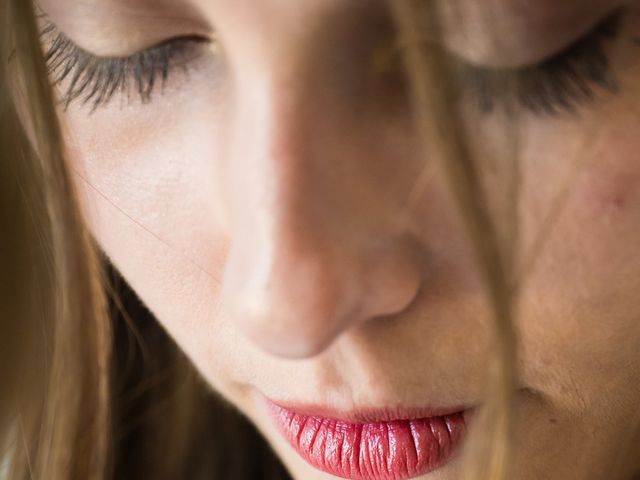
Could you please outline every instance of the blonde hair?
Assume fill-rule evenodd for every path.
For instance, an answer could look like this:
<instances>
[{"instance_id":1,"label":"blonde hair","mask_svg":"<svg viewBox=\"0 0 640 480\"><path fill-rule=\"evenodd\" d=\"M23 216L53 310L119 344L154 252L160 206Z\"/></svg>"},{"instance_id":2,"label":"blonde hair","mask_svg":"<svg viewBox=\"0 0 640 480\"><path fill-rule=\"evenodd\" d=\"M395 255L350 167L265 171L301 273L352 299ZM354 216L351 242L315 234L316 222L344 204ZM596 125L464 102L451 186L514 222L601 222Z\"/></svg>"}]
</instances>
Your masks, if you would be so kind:
<instances>
[{"instance_id":1,"label":"blonde hair","mask_svg":"<svg viewBox=\"0 0 640 480\"><path fill-rule=\"evenodd\" d=\"M30 325L34 332L29 353L38 353L35 357L22 356L11 364L27 365L38 373L37 397L13 404L11 438L5 440L13 442L11 450L10 478L100 478L107 458L108 402L108 365L110 340L99 266L91 239L80 217L72 181L65 160L46 70L42 57L31 2L5 1L0 6L2 10L2 117L3 133L1 150L4 164L14 168L14 175L5 179L23 191L22 210L31 235L30 258L25 259L34 281L25 291L33 293L38 308L8 319L9 323ZM26 112L19 111L8 98L20 96L26 107ZM3 229L10 232L14 225L5 225Z\"/></svg>"}]
</instances>

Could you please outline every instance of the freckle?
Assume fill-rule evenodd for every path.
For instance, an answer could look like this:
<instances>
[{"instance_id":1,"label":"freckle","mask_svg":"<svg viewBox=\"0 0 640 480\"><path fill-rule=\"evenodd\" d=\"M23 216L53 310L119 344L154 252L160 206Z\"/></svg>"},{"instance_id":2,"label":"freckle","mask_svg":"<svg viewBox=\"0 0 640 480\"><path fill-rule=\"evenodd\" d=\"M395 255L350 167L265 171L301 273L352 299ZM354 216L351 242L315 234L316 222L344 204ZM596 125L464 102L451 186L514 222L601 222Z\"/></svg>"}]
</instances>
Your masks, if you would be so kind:
<instances>
[{"instance_id":1,"label":"freckle","mask_svg":"<svg viewBox=\"0 0 640 480\"><path fill-rule=\"evenodd\" d=\"M556 424L558 423L557 419L553 418L550 418L549 421L549 423Z\"/></svg>"}]
</instances>

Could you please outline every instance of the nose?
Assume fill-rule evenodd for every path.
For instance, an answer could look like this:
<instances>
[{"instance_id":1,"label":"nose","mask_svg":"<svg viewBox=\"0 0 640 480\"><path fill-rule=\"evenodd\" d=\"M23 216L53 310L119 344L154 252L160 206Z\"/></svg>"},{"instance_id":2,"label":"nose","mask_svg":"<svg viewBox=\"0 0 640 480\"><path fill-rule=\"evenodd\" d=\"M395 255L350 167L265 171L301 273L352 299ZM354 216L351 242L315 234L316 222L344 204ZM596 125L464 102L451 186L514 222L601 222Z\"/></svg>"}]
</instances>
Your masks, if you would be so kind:
<instances>
[{"instance_id":1,"label":"nose","mask_svg":"<svg viewBox=\"0 0 640 480\"><path fill-rule=\"evenodd\" d=\"M419 277L410 248L404 249L400 242L375 245L374 241L357 243L341 235L321 218L307 218L300 222L284 210L269 218L270 212L266 210L263 218L253 218L257 225L237 233L242 236L234 243L227 265L224 288L225 308L247 337L265 351L277 356L293 358L306 358L319 354L344 332L366 321L400 312L410 304L417 290Z\"/></svg>"},{"instance_id":2,"label":"nose","mask_svg":"<svg viewBox=\"0 0 640 480\"><path fill-rule=\"evenodd\" d=\"M308 75L300 68L274 72L273 68L263 67L270 75L243 75L248 84L238 86L227 167L227 210L232 238L223 279L222 304L227 317L258 347L273 355L289 358L308 358L323 352L339 337L357 328L401 312L411 304L421 285L420 250L398 216L402 188L396 159L375 127L352 114L340 95L330 91L318 74Z\"/></svg>"}]
</instances>

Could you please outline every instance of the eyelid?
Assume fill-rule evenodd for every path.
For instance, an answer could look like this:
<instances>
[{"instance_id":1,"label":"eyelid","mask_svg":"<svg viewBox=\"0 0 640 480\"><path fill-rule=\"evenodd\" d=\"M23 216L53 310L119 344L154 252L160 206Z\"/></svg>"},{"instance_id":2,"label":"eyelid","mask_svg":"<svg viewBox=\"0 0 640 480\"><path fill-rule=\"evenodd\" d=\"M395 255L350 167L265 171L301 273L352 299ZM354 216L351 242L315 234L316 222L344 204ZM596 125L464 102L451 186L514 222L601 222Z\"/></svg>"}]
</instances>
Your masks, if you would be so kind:
<instances>
[{"instance_id":1,"label":"eyelid","mask_svg":"<svg viewBox=\"0 0 640 480\"><path fill-rule=\"evenodd\" d=\"M200 38L205 41L216 39L217 28L189 2L178 2L171 0L115 1L37 0L35 7L37 14L40 18L40 26L47 22L52 23L71 40L86 51L100 57L125 57L152 47L168 39L187 37Z\"/></svg>"},{"instance_id":2,"label":"eyelid","mask_svg":"<svg viewBox=\"0 0 640 480\"><path fill-rule=\"evenodd\" d=\"M80 52L97 60L120 60L129 59L147 51L162 47L173 42L215 43L216 39L194 34L186 35L177 35L144 45L128 53L120 54L115 54L97 53L88 48L84 47L70 37L52 22L46 18L41 20L42 25L40 32L45 46L57 37L62 38Z\"/></svg>"},{"instance_id":3,"label":"eyelid","mask_svg":"<svg viewBox=\"0 0 640 480\"><path fill-rule=\"evenodd\" d=\"M561 1L544 7L533 2L524 2L519 13L514 7L506 7L510 2L506 0L496 0L500 4L505 3L505 13L495 8L470 7L462 14L456 1L444 2L447 12L443 17L443 39L446 49L470 64L498 69L516 68L541 62L579 39L615 12L623 9L628 0L612 0L607 2L591 0L587 1L580 7L574 2ZM461 0L466 5L473 3L473 0Z\"/></svg>"},{"instance_id":4,"label":"eyelid","mask_svg":"<svg viewBox=\"0 0 640 480\"><path fill-rule=\"evenodd\" d=\"M479 64L467 61L466 59L455 54L450 55L456 59L458 63L466 65L470 68L490 72L510 74L542 68L547 64L556 60L561 57L567 56L579 46L587 41L595 39L606 40L614 39L619 33L620 29L621 19L625 14L625 10L617 10L601 18L594 24L592 24L578 36L558 45L554 50L545 52L545 54L526 62L519 62L515 65L505 65Z\"/></svg>"}]
</instances>

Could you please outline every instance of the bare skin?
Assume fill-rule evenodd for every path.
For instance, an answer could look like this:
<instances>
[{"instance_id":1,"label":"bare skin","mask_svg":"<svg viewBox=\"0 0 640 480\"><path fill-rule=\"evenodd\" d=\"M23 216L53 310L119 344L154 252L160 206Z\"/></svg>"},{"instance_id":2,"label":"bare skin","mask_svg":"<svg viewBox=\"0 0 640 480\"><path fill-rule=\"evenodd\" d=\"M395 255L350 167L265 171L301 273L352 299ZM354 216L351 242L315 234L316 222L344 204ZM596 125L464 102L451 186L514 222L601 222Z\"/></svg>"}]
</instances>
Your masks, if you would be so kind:
<instances>
[{"instance_id":1,"label":"bare skin","mask_svg":"<svg viewBox=\"0 0 640 480\"><path fill-rule=\"evenodd\" d=\"M422 154L398 72L376 73L374 55L392 40L392 23L382 2L323 0L233 0L130 1L96 0L81 7L71 0L46 0L40 4L62 31L85 49L103 55L127 55L173 37L188 36L216 39L215 49L201 45L187 75L177 70L147 103L117 97L94 111L77 101L61 114L86 216L102 248L211 385L249 417L264 434L297 480L331 478L304 463L280 436L260 405L259 393L280 401L326 405L338 410L372 407L482 405L491 316L468 243L442 173ZM638 465L622 454L636 435L640 397L640 149L637 87L640 83L636 46L627 40L615 69L620 88L616 94L598 90L597 98L571 114L539 115L523 110L507 128L499 110L486 114L467 106L478 150L503 147L505 135L517 136L523 186L520 202L518 264L524 264L568 180L569 194L522 289L518 323L521 347L515 479L608 479L617 460L623 461L627 477ZM539 2L538 18L545 19L586 7L578 0L554 14L554 2ZM424 480L450 480L460 478L456 459ZM566 20L527 34L561 39ZM500 199L505 187L493 182L491 164L483 168L492 198ZM424 171L428 179L417 200L407 204L408 194ZM640 29L634 2L609 2L629 7L631 28ZM527 63L531 50L522 49L510 63ZM502 22L514 28L523 18L507 15ZM470 51L468 57L481 62L489 58ZM466 43L453 43L462 58Z\"/></svg>"}]
</instances>

